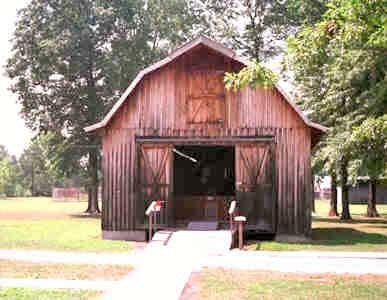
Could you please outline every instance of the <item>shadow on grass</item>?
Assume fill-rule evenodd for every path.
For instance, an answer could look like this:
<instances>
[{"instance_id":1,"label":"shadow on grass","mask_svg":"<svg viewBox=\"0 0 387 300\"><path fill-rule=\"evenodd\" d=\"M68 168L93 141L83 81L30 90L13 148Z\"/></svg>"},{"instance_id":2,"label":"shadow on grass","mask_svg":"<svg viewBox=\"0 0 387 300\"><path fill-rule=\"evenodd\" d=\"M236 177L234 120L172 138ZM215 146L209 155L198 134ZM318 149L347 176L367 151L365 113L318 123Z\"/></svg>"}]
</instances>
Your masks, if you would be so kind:
<instances>
[{"instance_id":1,"label":"shadow on grass","mask_svg":"<svg viewBox=\"0 0 387 300\"><path fill-rule=\"evenodd\" d=\"M82 213L78 214L71 214L70 216L71 218L86 219L101 219L101 214L91 214Z\"/></svg>"},{"instance_id":2,"label":"shadow on grass","mask_svg":"<svg viewBox=\"0 0 387 300\"><path fill-rule=\"evenodd\" d=\"M332 218L318 217L314 217L314 221L321 222L331 223L342 224L367 224L365 223L374 224L383 224L387 225L387 218L357 218L350 220L341 220L340 218L330 217Z\"/></svg>"},{"instance_id":3,"label":"shadow on grass","mask_svg":"<svg viewBox=\"0 0 387 300\"><path fill-rule=\"evenodd\" d=\"M375 233L369 233L350 228L341 228L334 227L330 228L317 228L312 230L312 241L303 243L303 244L324 245L342 245L365 244L387 244L387 236L383 234Z\"/></svg>"}]
</instances>

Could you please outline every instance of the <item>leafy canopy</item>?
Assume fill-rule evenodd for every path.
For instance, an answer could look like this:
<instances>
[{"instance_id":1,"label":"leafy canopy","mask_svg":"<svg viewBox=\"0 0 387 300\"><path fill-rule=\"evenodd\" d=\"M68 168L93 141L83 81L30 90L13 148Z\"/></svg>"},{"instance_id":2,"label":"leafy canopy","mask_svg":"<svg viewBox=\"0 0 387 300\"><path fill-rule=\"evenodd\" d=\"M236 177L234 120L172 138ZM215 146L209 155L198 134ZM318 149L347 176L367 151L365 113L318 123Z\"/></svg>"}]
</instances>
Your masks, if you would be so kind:
<instances>
[{"instance_id":1,"label":"leafy canopy","mask_svg":"<svg viewBox=\"0 0 387 300\"><path fill-rule=\"evenodd\" d=\"M139 70L164 54L178 43L192 36L195 24L200 21L200 17L192 7L192 1L168 0L164 1L150 0L119 0L115 1L105 0L94 1L90 0L32 0L25 8L19 11L13 39L13 52L7 63L7 73L13 79L12 89L18 96L18 100L22 107L21 112L28 126L39 133L52 132L57 143L53 149L63 172L70 172L73 168L83 169L82 162L86 160L86 168L89 172L90 182L95 186L100 142L98 137L86 134L83 128L102 119Z\"/></svg>"},{"instance_id":2,"label":"leafy canopy","mask_svg":"<svg viewBox=\"0 0 387 300\"><path fill-rule=\"evenodd\" d=\"M387 48L386 8L387 0L376 1L344 0L331 0L328 5L328 9L322 20L314 25L304 26L302 30L294 36L288 39L288 52L286 66L292 71L299 95L298 102L304 110L309 112L309 118L330 127L329 134L324 142L320 144L319 156L323 158L322 153L337 153L337 155L327 155L325 161L331 165L327 168L333 170L337 167L338 160L346 156L352 158L352 163L363 158L354 156L354 147L345 147L344 145L351 135L354 129L366 122L372 122L373 118L383 117L387 111L387 87L386 78L387 62L386 58ZM359 135L352 135L351 139L361 138ZM375 148L371 151L379 151Z\"/></svg>"},{"instance_id":3,"label":"leafy canopy","mask_svg":"<svg viewBox=\"0 0 387 300\"><path fill-rule=\"evenodd\" d=\"M355 127L351 135L345 144L354 159L353 169L351 170L355 177L363 173L363 175L367 175L372 179L377 179L387 168L387 114L378 118L368 118L359 126Z\"/></svg>"},{"instance_id":4,"label":"leafy canopy","mask_svg":"<svg viewBox=\"0 0 387 300\"><path fill-rule=\"evenodd\" d=\"M277 78L275 74L270 70L262 66L255 60L253 63L243 68L237 73L232 73L226 72L224 78L225 86L227 90L231 90L236 91L248 85L251 88L261 87L266 88L271 88L277 82Z\"/></svg>"}]
</instances>

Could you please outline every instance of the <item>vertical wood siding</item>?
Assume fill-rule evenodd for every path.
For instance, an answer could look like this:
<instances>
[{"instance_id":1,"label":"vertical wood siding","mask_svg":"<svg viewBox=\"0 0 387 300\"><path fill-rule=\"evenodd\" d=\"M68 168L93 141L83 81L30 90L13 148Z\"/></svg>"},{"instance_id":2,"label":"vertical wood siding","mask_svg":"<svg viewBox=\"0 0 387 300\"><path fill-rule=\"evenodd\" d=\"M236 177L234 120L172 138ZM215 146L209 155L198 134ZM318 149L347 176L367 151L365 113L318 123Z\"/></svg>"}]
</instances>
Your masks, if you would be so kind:
<instances>
[{"instance_id":1,"label":"vertical wood siding","mask_svg":"<svg viewBox=\"0 0 387 300\"><path fill-rule=\"evenodd\" d=\"M237 92L217 91L224 94L224 112L225 120L221 122L204 122L206 115L199 117L200 122L191 122L189 112L189 102L193 91L191 74L219 74L223 77L223 72L241 69L240 65L212 51L199 47L170 64L146 76L106 128L103 135L103 205L102 224L103 230L132 230L136 228L136 219L141 220L137 199L139 194L137 171L140 166L135 136L180 137L189 137L193 139L203 137L273 136L275 140L275 178L274 183L278 209L277 214L277 233L310 234L310 204L312 195L310 158L311 144L311 130L305 124L277 90L263 89L252 90L248 88ZM237 167L242 164L237 162Z\"/></svg>"}]
</instances>

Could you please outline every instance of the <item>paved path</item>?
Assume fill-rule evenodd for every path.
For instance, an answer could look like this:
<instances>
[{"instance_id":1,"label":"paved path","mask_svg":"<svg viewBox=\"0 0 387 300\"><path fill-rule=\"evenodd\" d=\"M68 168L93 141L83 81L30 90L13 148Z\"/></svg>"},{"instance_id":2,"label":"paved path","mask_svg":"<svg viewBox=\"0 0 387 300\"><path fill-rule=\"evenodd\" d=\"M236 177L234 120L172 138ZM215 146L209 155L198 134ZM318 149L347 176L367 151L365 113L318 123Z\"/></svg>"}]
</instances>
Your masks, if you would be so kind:
<instances>
[{"instance_id":1,"label":"paved path","mask_svg":"<svg viewBox=\"0 0 387 300\"><path fill-rule=\"evenodd\" d=\"M173 234L166 246L159 242L150 243L143 251L138 251L127 254L109 254L44 251L0 250L0 259L12 259L37 262L75 263L98 264L129 264L134 266L135 270L130 273L123 280L117 281L89 280L33 279L18 279L6 278L0 279L0 286L44 288L67 288L105 290L105 299L125 299L129 295L135 299L178 299L192 271L207 267L215 268L220 267L247 270L263 270L298 273L375 274L387 275L387 253L377 252L345 252L301 251L281 252L271 251L228 251L228 246L230 242L228 232L208 232L204 234L196 232L181 231Z\"/></svg>"},{"instance_id":2,"label":"paved path","mask_svg":"<svg viewBox=\"0 0 387 300\"><path fill-rule=\"evenodd\" d=\"M331 273L342 274L346 273L353 274L376 274L387 275L387 253L380 253L370 252L366 253L356 252L314 252L300 251L294 252L248 251L250 252L234 250L223 256L209 257L203 260L202 266L250 270L267 270L283 272L300 273Z\"/></svg>"},{"instance_id":3,"label":"paved path","mask_svg":"<svg viewBox=\"0 0 387 300\"><path fill-rule=\"evenodd\" d=\"M76 280L54 279L32 279L10 278L0 278L0 287L16 287L31 288L54 289L73 289L96 290L105 291L110 289L114 286L115 282L114 281L96 280Z\"/></svg>"},{"instance_id":4,"label":"paved path","mask_svg":"<svg viewBox=\"0 0 387 300\"><path fill-rule=\"evenodd\" d=\"M231 241L231 234L227 231L178 231L173 234L166 247L158 242L154 243L150 243L142 253L141 262L134 271L121 281L109 292L105 294L105 299L128 299L128 295L134 299L165 299L172 300L179 299L184 287L188 280L192 271L200 265L203 257L217 255L221 255L229 252Z\"/></svg>"}]
</instances>

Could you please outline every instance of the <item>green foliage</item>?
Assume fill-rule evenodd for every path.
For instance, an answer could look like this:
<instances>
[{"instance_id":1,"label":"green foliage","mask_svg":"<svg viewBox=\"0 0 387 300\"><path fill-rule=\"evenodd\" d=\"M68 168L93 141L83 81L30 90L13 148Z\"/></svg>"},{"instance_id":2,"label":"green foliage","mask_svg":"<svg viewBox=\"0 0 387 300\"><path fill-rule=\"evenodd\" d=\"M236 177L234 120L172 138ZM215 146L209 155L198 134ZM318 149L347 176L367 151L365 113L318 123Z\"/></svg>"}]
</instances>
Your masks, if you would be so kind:
<instances>
[{"instance_id":1,"label":"green foliage","mask_svg":"<svg viewBox=\"0 0 387 300\"><path fill-rule=\"evenodd\" d=\"M83 128L102 119L140 69L161 56L178 43L192 36L196 22L200 22L200 17L192 7L192 1L169 0L165 1L137 1L81 0L77 1L67 0L38 1L33 0L23 9L19 11L13 38L13 52L7 63L7 73L12 79L12 89L18 96L18 100L22 107L21 112L28 126L40 134L50 131L54 134L50 141L56 141L52 149L55 169L67 174L86 172L88 179L86 184L95 191L98 183L98 175L100 138L86 133ZM97 193L90 193L94 198Z\"/></svg>"},{"instance_id":2,"label":"green foliage","mask_svg":"<svg viewBox=\"0 0 387 300\"><path fill-rule=\"evenodd\" d=\"M48 131L48 133L39 135L35 137L24 151L19 159L20 170L21 174L19 183L23 185L29 191L31 195L35 196L50 195L53 187L66 185L66 183L70 181L70 176L74 176L79 167L70 165L75 162L71 159L67 160L68 157L65 150L63 150L65 139L57 136L53 133ZM62 166L67 163L66 167ZM80 182L75 185L79 186Z\"/></svg>"},{"instance_id":3,"label":"green foliage","mask_svg":"<svg viewBox=\"0 0 387 300\"><path fill-rule=\"evenodd\" d=\"M281 44L277 42L282 40L290 33L295 31L300 25L312 23L320 18L322 14L326 9L326 0L285 0L281 1L263 0L246 0L242 1L234 0L221 1L217 0L201 0L197 1L202 9L202 13L206 22L206 27L202 29L205 34L216 38L222 41L234 49L237 49L243 56L261 61L274 56L281 52Z\"/></svg>"},{"instance_id":4,"label":"green foliage","mask_svg":"<svg viewBox=\"0 0 387 300\"><path fill-rule=\"evenodd\" d=\"M7 196L21 196L25 194L25 189L20 183L21 174L20 173L20 167L15 157L9 155L4 146L0 146L0 197Z\"/></svg>"},{"instance_id":5,"label":"green foliage","mask_svg":"<svg viewBox=\"0 0 387 300\"><path fill-rule=\"evenodd\" d=\"M319 146L327 148L319 150L316 162L321 162L321 154L325 155L328 169L334 169L337 165L339 158L347 157L353 159L349 163L352 169L359 169L355 165L362 161L364 157L355 157L354 147L346 147L345 143L351 135L354 128L361 125L367 118L375 118L385 115L387 107L387 93L386 74L387 66L386 53L387 49L386 20L385 8L387 1L334 0L329 2L328 9L321 21L314 25L305 25L300 32L288 39L288 51L286 66L293 73L299 95L298 102L314 121L322 123L330 128L329 135Z\"/></svg>"},{"instance_id":6,"label":"green foliage","mask_svg":"<svg viewBox=\"0 0 387 300\"><path fill-rule=\"evenodd\" d=\"M345 143L354 159L353 167L351 170L352 176L355 178L360 175L367 175L372 179L376 179L383 174L384 170L386 170L387 158L387 114L378 118L368 118L359 126L354 128L350 137Z\"/></svg>"},{"instance_id":7,"label":"green foliage","mask_svg":"<svg viewBox=\"0 0 387 300\"><path fill-rule=\"evenodd\" d=\"M236 91L245 87L248 86L252 88L261 87L266 88L270 88L274 86L277 80L276 75L270 70L262 66L256 61L250 65L243 68L240 72L236 73L232 73L226 72L224 78L225 86L227 90L231 90Z\"/></svg>"},{"instance_id":8,"label":"green foliage","mask_svg":"<svg viewBox=\"0 0 387 300\"><path fill-rule=\"evenodd\" d=\"M0 161L0 195L5 195L6 193L7 188L10 182L10 170L9 161L6 159L4 159Z\"/></svg>"}]
</instances>

